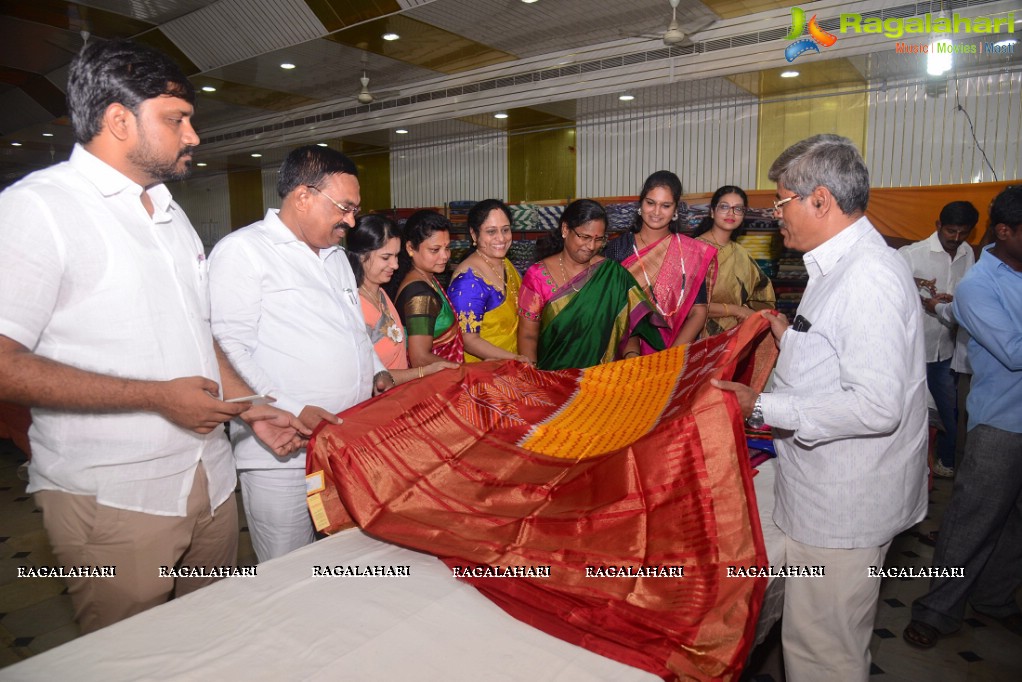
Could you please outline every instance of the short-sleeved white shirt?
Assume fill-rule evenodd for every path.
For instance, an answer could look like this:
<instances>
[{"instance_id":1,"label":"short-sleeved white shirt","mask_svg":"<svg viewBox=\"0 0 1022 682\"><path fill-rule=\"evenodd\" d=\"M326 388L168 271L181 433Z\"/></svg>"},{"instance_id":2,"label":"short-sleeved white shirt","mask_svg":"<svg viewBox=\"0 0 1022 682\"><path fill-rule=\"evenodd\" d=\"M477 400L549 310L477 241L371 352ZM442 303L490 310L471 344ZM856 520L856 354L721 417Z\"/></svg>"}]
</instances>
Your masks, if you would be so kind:
<instances>
[{"instance_id":1,"label":"short-sleeved white shirt","mask_svg":"<svg viewBox=\"0 0 1022 682\"><path fill-rule=\"evenodd\" d=\"M84 370L131 379L162 380L199 375L220 382L209 322L209 305L204 248L185 214L162 183L147 190L155 209L150 217L140 201L143 188L77 144L68 161L32 174L0 194L0 333L22 344L36 354ZM30 491L55 490L94 496L103 505L161 515L184 516L195 470L201 458L210 481L210 503L214 509L232 493L236 482L229 445L221 427L204 436L182 428L156 414L139 412L95 414L45 409L32 409Z\"/></svg>"}]
</instances>

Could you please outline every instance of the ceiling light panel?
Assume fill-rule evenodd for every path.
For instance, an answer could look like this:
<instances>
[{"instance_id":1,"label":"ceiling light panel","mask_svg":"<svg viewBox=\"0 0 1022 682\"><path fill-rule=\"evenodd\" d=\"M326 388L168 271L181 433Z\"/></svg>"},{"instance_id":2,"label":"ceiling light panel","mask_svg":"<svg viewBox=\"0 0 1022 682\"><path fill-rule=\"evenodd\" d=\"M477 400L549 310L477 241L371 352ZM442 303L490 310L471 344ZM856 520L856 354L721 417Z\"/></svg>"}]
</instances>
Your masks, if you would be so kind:
<instances>
[{"instance_id":1,"label":"ceiling light panel","mask_svg":"<svg viewBox=\"0 0 1022 682\"><path fill-rule=\"evenodd\" d=\"M161 29L203 72L253 57L259 54L281 49L321 37L327 30L303 0L223 0L163 25ZM224 31L223 26L231 26L232 30Z\"/></svg>"}]
</instances>

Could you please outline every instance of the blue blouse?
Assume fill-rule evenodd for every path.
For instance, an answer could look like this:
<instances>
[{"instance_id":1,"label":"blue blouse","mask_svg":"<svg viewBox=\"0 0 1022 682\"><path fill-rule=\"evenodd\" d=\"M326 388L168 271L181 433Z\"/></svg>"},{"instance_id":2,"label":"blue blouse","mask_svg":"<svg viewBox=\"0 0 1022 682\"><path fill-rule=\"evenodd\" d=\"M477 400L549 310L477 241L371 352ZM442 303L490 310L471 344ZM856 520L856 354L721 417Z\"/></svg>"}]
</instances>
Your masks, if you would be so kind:
<instances>
[{"instance_id":1,"label":"blue blouse","mask_svg":"<svg viewBox=\"0 0 1022 682\"><path fill-rule=\"evenodd\" d=\"M479 334L485 313L498 307L505 301L505 293L498 290L469 267L453 279L448 289L448 293L460 326L463 333Z\"/></svg>"}]
</instances>

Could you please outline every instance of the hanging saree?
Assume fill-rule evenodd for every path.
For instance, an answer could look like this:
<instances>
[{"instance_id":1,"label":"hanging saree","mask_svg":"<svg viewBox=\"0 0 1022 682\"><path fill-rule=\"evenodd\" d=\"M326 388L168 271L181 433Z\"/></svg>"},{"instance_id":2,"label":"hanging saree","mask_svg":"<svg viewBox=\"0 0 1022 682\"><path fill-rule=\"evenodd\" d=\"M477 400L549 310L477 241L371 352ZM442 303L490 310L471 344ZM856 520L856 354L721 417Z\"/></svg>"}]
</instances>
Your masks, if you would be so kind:
<instances>
[{"instance_id":1,"label":"hanging saree","mask_svg":"<svg viewBox=\"0 0 1022 682\"><path fill-rule=\"evenodd\" d=\"M355 522L377 538L437 555L451 567L549 568L548 577L462 577L511 615L558 638L669 679L737 680L753 640L766 578L728 578L727 567L766 565L741 414L733 395L711 387L710 378L740 381L760 391L778 354L766 320L758 315L730 332L665 352L576 371L542 372L512 361L473 364L405 384L341 413L342 425L322 424L309 443L307 472L324 487L309 494L309 505L318 530L331 533ZM682 567L682 576L639 574L644 567Z\"/></svg>"},{"instance_id":2,"label":"hanging saree","mask_svg":"<svg viewBox=\"0 0 1022 682\"><path fill-rule=\"evenodd\" d=\"M660 351L664 347L658 330L654 327L651 307L632 276L614 261L605 259L592 265L558 288L542 262L535 264L527 271L519 299L520 314L530 319L539 319L540 331L537 352L537 368L547 370L588 367L613 361L621 356L630 337L636 335Z\"/></svg>"},{"instance_id":3,"label":"hanging saree","mask_svg":"<svg viewBox=\"0 0 1022 682\"><path fill-rule=\"evenodd\" d=\"M745 247L732 240L720 247L707 236L703 235L696 239L718 249L716 261L710 270L710 279L714 282L708 302L740 307L745 306L753 310L772 309L776 307L776 297L770 280L758 266ZM734 316L712 318L708 316L704 330L704 335L714 335L736 326L740 320Z\"/></svg>"},{"instance_id":4,"label":"hanging saree","mask_svg":"<svg viewBox=\"0 0 1022 682\"><path fill-rule=\"evenodd\" d=\"M504 292L497 288L485 278L485 273L481 274L469 268L454 277L448 289L448 294L462 333L473 333L497 347L517 355L518 299L521 277L507 259L502 259L504 271ZM466 351L465 362L478 362L483 360Z\"/></svg>"},{"instance_id":5,"label":"hanging saree","mask_svg":"<svg viewBox=\"0 0 1022 682\"><path fill-rule=\"evenodd\" d=\"M620 262L633 276L647 294L658 313L666 320L667 326L660 329L664 345L670 347L680 332L705 281L707 293L712 290L714 280L707 273L716 253L714 248L704 243L679 234L669 234L658 241L641 249L637 246L634 233L626 233L611 243L615 248L607 248L607 257L613 257L612 253L622 256ZM642 353L646 354L656 349L642 342Z\"/></svg>"},{"instance_id":6,"label":"hanging saree","mask_svg":"<svg viewBox=\"0 0 1022 682\"><path fill-rule=\"evenodd\" d=\"M450 361L460 363L464 361L464 351L463 340L450 301L433 277L430 283L419 280L413 281L399 291L395 304L406 331L406 336L429 336L433 338L432 351L434 355Z\"/></svg>"}]
</instances>

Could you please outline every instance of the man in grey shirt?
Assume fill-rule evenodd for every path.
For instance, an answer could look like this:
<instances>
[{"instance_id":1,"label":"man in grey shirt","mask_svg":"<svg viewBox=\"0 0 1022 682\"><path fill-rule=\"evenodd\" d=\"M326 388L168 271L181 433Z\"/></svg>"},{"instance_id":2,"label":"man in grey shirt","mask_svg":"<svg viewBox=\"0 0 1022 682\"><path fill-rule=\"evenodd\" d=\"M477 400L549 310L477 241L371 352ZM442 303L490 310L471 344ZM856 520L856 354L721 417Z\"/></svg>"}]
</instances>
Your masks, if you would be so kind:
<instances>
[{"instance_id":1,"label":"man in grey shirt","mask_svg":"<svg viewBox=\"0 0 1022 682\"><path fill-rule=\"evenodd\" d=\"M780 350L772 391L758 394L742 384L715 381L715 385L734 392L750 424L773 425L778 459L774 521L786 536L785 557L775 563L825 566L825 576L786 580L782 636L787 679L796 682L868 680L870 664L869 645L881 579L879 572L893 537L925 516L927 425L925 367L921 311L911 273L903 259L886 244L864 215L869 195L868 170L850 139L820 134L789 147L773 164L768 177L777 183L776 212L780 214L785 247L803 251L809 281L792 327L779 314L767 315Z\"/></svg>"}]
</instances>

